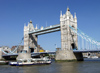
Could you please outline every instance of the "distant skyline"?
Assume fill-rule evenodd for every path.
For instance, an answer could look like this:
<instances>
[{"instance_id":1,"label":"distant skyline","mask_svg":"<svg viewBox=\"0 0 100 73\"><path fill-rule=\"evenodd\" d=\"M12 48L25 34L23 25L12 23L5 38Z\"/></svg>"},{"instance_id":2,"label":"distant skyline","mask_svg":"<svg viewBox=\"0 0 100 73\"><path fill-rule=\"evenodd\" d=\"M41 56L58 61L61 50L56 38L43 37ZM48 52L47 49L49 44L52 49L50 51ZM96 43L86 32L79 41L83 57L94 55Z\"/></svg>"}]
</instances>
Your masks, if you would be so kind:
<instances>
[{"instance_id":1,"label":"distant skyline","mask_svg":"<svg viewBox=\"0 0 100 73\"><path fill-rule=\"evenodd\" d=\"M14 46L19 44L23 36L24 23L26 26L31 19L35 28L37 23L39 29L42 25L44 27L52 25L60 24L60 12L61 10L64 15L66 12L68 6L69 8L71 13L73 16L75 12L76 13L78 24L78 28L80 29L89 36L97 40L98 41L100 41L100 0L0 0L0 46L10 46L8 47ZM38 44L46 50L56 51L55 46L56 43L58 47L61 47L61 39L60 32L53 32L55 33L51 33L38 36ZM23 46L23 43L22 44Z\"/></svg>"}]
</instances>

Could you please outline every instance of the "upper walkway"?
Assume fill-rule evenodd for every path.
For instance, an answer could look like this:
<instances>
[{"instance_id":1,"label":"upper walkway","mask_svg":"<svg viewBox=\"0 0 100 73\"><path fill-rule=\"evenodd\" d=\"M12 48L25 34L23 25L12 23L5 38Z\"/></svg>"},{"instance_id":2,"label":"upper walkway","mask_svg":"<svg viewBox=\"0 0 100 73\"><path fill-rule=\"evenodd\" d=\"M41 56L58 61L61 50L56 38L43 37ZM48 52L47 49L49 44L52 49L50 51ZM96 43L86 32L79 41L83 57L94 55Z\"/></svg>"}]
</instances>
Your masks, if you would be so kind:
<instances>
[{"instance_id":1,"label":"upper walkway","mask_svg":"<svg viewBox=\"0 0 100 73\"><path fill-rule=\"evenodd\" d=\"M60 24L56 24L58 25L53 25L45 28L34 30L29 32L28 34L40 35L53 32L60 31Z\"/></svg>"}]
</instances>

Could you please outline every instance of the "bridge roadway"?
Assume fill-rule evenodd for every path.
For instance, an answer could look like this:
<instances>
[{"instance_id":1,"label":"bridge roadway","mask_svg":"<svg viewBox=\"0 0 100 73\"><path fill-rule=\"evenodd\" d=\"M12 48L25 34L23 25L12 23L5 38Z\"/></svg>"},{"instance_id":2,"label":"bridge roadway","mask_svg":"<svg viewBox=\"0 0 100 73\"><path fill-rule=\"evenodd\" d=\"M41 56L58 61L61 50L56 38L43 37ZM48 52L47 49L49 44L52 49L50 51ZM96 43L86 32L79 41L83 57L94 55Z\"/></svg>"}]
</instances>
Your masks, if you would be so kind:
<instances>
[{"instance_id":1,"label":"bridge roadway","mask_svg":"<svg viewBox=\"0 0 100 73\"><path fill-rule=\"evenodd\" d=\"M28 34L40 35L53 32L60 31L60 24L56 24L58 25L54 25L41 29L34 30L29 32Z\"/></svg>"},{"instance_id":2,"label":"bridge roadway","mask_svg":"<svg viewBox=\"0 0 100 73\"><path fill-rule=\"evenodd\" d=\"M91 52L100 52L100 50L74 50L72 51L76 53L80 52L84 53ZM31 53L32 56L34 56L42 54L55 54L57 52L53 51L50 51L52 52L43 52ZM17 56L18 54L19 53L15 54L2 55L3 57L8 56Z\"/></svg>"}]
</instances>

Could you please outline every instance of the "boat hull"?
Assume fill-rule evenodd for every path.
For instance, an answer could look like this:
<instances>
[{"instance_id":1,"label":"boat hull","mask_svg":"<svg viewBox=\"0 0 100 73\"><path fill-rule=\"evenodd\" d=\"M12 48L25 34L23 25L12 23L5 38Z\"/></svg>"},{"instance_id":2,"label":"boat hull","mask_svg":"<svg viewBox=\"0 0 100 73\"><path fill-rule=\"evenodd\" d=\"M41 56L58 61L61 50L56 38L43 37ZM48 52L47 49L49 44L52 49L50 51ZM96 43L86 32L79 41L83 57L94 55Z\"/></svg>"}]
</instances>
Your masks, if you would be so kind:
<instances>
[{"instance_id":1,"label":"boat hull","mask_svg":"<svg viewBox=\"0 0 100 73\"><path fill-rule=\"evenodd\" d=\"M10 63L7 61L0 61L0 65L6 65Z\"/></svg>"},{"instance_id":2,"label":"boat hull","mask_svg":"<svg viewBox=\"0 0 100 73\"><path fill-rule=\"evenodd\" d=\"M40 65L51 64L51 62L49 63L39 63L27 64L18 64L20 63L13 64L9 63L9 65L14 66L27 66L36 65Z\"/></svg>"}]
</instances>

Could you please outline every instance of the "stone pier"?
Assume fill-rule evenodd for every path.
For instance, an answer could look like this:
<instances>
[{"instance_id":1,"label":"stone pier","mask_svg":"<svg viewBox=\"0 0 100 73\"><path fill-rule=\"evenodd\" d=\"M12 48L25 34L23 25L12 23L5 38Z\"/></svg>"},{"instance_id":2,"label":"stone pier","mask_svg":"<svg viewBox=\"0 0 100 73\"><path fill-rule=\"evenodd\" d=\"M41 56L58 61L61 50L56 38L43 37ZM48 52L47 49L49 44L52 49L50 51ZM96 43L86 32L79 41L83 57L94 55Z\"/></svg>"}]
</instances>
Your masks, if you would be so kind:
<instances>
[{"instance_id":1,"label":"stone pier","mask_svg":"<svg viewBox=\"0 0 100 73\"><path fill-rule=\"evenodd\" d=\"M31 58L31 53L18 53L18 58L17 56L16 60L23 59L27 59Z\"/></svg>"},{"instance_id":2,"label":"stone pier","mask_svg":"<svg viewBox=\"0 0 100 73\"><path fill-rule=\"evenodd\" d=\"M83 57L82 53L73 53L73 51L71 50L63 51L65 50L58 50L60 51L56 51L56 58L55 59L59 61L64 61L62 60L67 61L83 61L84 60Z\"/></svg>"}]
</instances>

